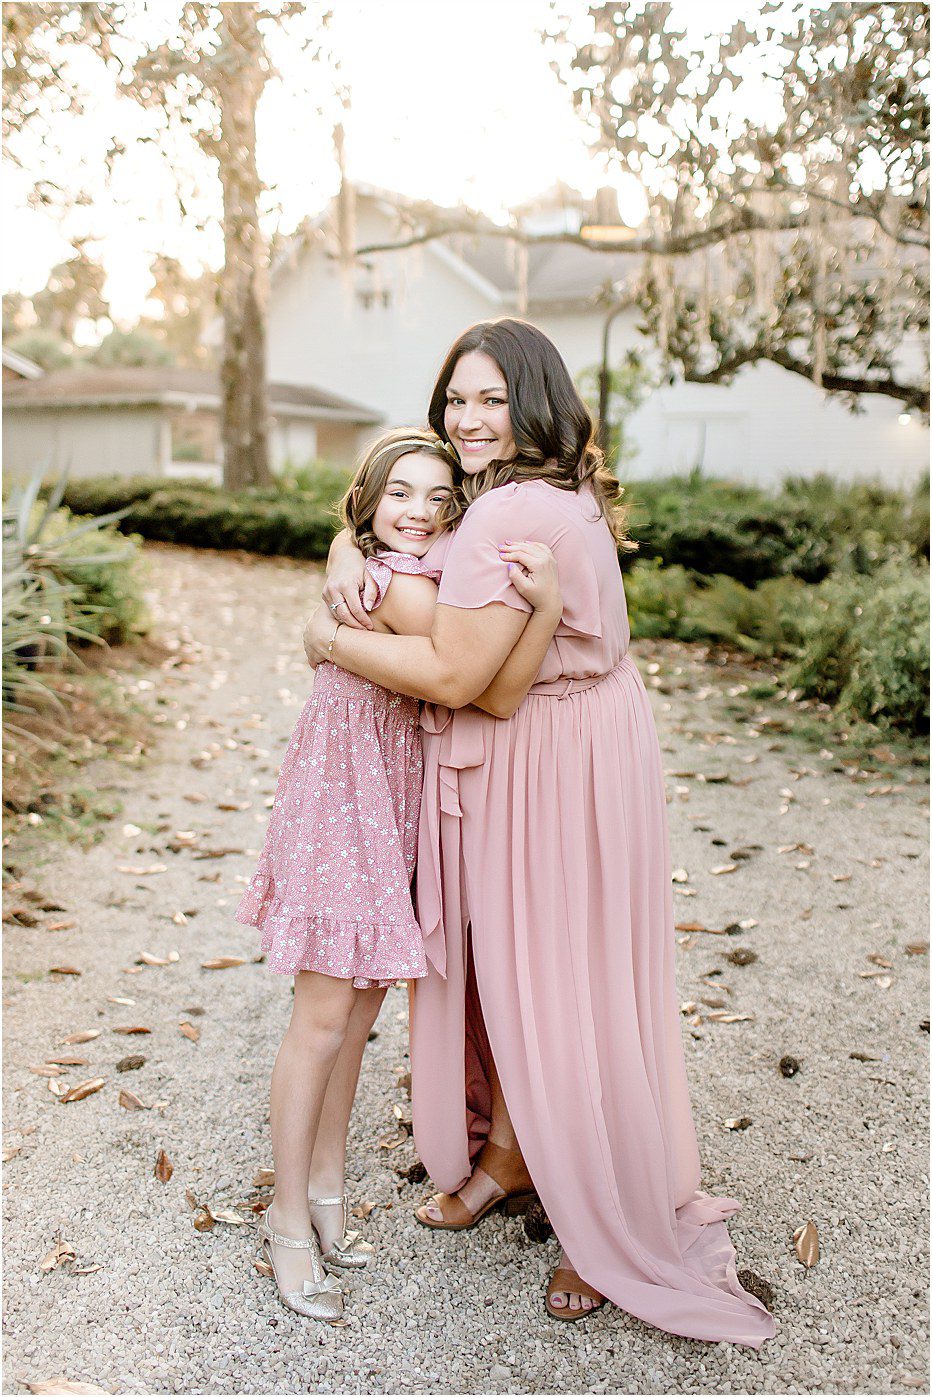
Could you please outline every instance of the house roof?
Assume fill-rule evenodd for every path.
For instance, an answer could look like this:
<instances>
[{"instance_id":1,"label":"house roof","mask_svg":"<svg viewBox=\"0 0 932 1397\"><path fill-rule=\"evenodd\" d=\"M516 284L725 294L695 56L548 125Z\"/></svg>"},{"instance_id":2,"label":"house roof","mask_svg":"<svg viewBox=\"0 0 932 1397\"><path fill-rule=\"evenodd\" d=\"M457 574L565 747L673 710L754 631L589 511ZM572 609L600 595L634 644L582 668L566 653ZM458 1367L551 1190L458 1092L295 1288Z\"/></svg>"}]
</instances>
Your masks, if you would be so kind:
<instances>
[{"instance_id":1,"label":"house roof","mask_svg":"<svg viewBox=\"0 0 932 1397\"><path fill-rule=\"evenodd\" d=\"M3 345L2 350L2 366L24 379L31 380L41 377L44 372L40 366L25 356Z\"/></svg>"},{"instance_id":2,"label":"house roof","mask_svg":"<svg viewBox=\"0 0 932 1397\"><path fill-rule=\"evenodd\" d=\"M209 409L220 408L221 390L219 375L211 371L176 368L87 368L54 371L43 375L41 379L6 385L5 400L7 408L33 408L157 406L179 406ZM269 383L268 388L269 410L280 416L341 420L360 425L373 425L383 421L382 414L376 410L317 388L285 383Z\"/></svg>"}]
</instances>

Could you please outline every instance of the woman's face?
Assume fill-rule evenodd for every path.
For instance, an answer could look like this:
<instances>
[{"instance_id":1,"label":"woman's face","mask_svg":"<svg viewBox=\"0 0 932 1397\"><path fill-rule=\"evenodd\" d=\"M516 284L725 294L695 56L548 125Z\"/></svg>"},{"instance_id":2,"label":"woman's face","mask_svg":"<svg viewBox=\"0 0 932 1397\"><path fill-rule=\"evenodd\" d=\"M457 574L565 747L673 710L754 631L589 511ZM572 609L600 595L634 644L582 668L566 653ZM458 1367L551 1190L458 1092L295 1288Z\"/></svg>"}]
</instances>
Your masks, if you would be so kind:
<instances>
[{"instance_id":1,"label":"woman's face","mask_svg":"<svg viewBox=\"0 0 932 1397\"><path fill-rule=\"evenodd\" d=\"M459 456L465 474L477 473L494 460L508 460L516 453L509 412L507 387L504 375L495 361L480 351L472 351L460 356L447 387L447 404L444 416L444 425L448 436Z\"/></svg>"},{"instance_id":2,"label":"woman's face","mask_svg":"<svg viewBox=\"0 0 932 1397\"><path fill-rule=\"evenodd\" d=\"M373 516L372 529L378 539L390 550L418 557L423 556L440 532L436 519L439 510L453 495L452 469L430 453L414 451L399 458L390 471L383 495Z\"/></svg>"}]
</instances>

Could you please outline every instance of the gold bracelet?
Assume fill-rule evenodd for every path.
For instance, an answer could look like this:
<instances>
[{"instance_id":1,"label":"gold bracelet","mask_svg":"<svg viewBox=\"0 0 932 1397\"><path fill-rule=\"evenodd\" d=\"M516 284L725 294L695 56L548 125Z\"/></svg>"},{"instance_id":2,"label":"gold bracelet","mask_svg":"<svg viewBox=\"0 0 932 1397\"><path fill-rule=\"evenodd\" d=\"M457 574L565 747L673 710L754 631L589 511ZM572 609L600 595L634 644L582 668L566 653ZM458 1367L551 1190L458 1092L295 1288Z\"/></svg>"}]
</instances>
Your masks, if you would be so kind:
<instances>
[{"instance_id":1,"label":"gold bracelet","mask_svg":"<svg viewBox=\"0 0 932 1397\"><path fill-rule=\"evenodd\" d=\"M327 652L328 660L332 658L334 644L336 639L337 633L343 623L338 621L336 627L327 648Z\"/></svg>"}]
</instances>

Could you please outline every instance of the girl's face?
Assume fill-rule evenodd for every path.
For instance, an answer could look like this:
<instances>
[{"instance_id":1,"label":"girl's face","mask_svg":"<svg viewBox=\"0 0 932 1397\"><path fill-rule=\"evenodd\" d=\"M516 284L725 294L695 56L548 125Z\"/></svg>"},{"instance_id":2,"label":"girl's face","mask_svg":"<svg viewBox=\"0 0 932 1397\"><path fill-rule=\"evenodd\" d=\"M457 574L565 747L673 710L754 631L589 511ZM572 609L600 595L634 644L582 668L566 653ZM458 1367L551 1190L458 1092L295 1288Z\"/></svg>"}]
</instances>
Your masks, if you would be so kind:
<instances>
[{"instance_id":1,"label":"girl's face","mask_svg":"<svg viewBox=\"0 0 932 1397\"><path fill-rule=\"evenodd\" d=\"M376 536L389 550L419 557L423 555L443 530L436 525L436 516L440 508L453 494L452 470L432 454L413 452L399 458L390 471L383 495L373 517L372 529Z\"/></svg>"},{"instance_id":2,"label":"girl's face","mask_svg":"<svg viewBox=\"0 0 932 1397\"><path fill-rule=\"evenodd\" d=\"M460 356L447 387L447 404L444 416L444 425L448 436L459 456L465 474L477 473L494 460L509 460L515 453L508 402L508 393L504 375L495 360L480 351L472 351Z\"/></svg>"}]
</instances>

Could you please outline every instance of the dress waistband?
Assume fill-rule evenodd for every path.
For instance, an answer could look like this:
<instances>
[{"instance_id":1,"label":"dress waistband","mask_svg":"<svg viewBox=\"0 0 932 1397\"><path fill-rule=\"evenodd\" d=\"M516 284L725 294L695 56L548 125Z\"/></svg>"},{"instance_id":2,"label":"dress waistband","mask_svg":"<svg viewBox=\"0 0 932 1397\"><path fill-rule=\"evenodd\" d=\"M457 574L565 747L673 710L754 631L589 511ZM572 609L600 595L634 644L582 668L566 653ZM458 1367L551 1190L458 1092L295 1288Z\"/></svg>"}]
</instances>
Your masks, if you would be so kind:
<instances>
[{"instance_id":1,"label":"dress waistband","mask_svg":"<svg viewBox=\"0 0 932 1397\"><path fill-rule=\"evenodd\" d=\"M602 674L579 678L563 677L554 681L535 683L528 691L528 696L555 696L559 699L564 699L575 693L594 687L611 675L619 671L629 660L627 653L613 669Z\"/></svg>"}]
</instances>

